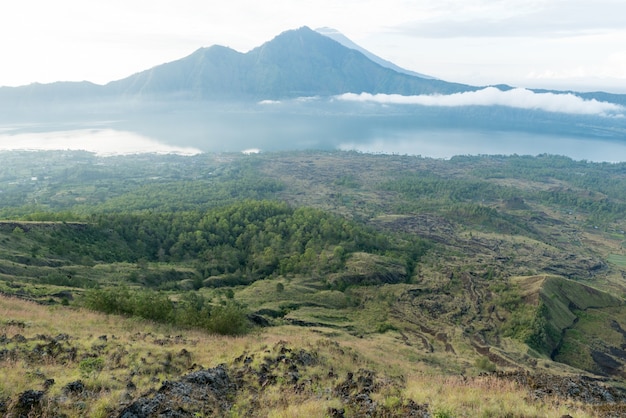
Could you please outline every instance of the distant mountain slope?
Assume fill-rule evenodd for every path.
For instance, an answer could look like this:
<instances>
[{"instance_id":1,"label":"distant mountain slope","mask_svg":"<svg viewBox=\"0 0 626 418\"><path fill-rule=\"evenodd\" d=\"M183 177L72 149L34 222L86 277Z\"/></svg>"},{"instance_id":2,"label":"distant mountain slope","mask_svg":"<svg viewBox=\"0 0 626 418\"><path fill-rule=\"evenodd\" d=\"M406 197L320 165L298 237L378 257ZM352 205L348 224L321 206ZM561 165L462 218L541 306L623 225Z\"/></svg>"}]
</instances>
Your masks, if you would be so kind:
<instances>
[{"instance_id":1,"label":"distant mountain slope","mask_svg":"<svg viewBox=\"0 0 626 418\"><path fill-rule=\"evenodd\" d=\"M246 53L241 53L223 46L214 46L199 49L187 57L157 66L103 86L85 82L69 82L46 84L33 84L16 88L6 87L0 88L0 106L12 111L16 106L29 109L34 105L57 104L61 102L103 102L120 99L129 100L171 100L175 99L194 100L244 100L283 99L307 96L330 96L350 92L361 92L411 95L420 94L446 94L477 89L471 86L412 76L386 68L371 60L357 50L348 48L333 40L306 27L282 33L270 41Z\"/></svg>"},{"instance_id":2,"label":"distant mountain slope","mask_svg":"<svg viewBox=\"0 0 626 418\"><path fill-rule=\"evenodd\" d=\"M429 79L437 79L434 77L409 70L403 68L374 54L358 45L337 30L332 28L324 27L315 30L315 31L336 41L348 48L359 51L372 61L382 66L407 75Z\"/></svg>"},{"instance_id":3,"label":"distant mountain slope","mask_svg":"<svg viewBox=\"0 0 626 418\"><path fill-rule=\"evenodd\" d=\"M472 86L410 76L381 66L364 55L306 27L282 33L270 41L244 54L219 46L203 48L180 60L161 65L110 84L106 87L124 95L172 95L197 99L221 99L225 98L244 99L276 99L309 96L326 96L352 92L415 94L450 93L473 90Z\"/></svg>"},{"instance_id":4,"label":"distant mountain slope","mask_svg":"<svg viewBox=\"0 0 626 418\"><path fill-rule=\"evenodd\" d=\"M104 95L106 90L102 86L85 81L81 82L57 82L46 84L35 83L23 86L15 87L0 87L0 101L9 103L13 107L26 103L36 101L44 101L51 104L66 101L76 100L88 98L97 99Z\"/></svg>"}]
</instances>

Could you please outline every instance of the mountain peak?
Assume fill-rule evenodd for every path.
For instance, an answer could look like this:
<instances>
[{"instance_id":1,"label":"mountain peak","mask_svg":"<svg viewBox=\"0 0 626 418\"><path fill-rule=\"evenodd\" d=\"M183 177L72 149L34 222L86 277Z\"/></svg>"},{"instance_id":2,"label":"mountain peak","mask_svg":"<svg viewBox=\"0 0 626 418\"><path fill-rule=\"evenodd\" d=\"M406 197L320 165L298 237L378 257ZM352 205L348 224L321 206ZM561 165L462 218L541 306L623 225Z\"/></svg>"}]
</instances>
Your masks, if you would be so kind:
<instances>
[{"instance_id":1,"label":"mountain peak","mask_svg":"<svg viewBox=\"0 0 626 418\"><path fill-rule=\"evenodd\" d=\"M437 79L434 77L409 70L403 68L374 54L355 43L339 31L336 29L328 27L323 27L315 30L317 32L329 38L334 40L344 46L358 51L374 62L382 66L404 74L427 79Z\"/></svg>"},{"instance_id":2,"label":"mountain peak","mask_svg":"<svg viewBox=\"0 0 626 418\"><path fill-rule=\"evenodd\" d=\"M427 79L402 72L371 58L372 54L353 45L347 47L341 42L305 26L295 29L284 31L269 41L245 53L238 52L230 48L217 45L206 48L201 48L184 58L163 64L102 86L101 93L105 96L154 100L175 99L190 100L248 100L281 99L309 96L331 96L346 93L379 93L412 95L417 94L450 93L471 90L470 86Z\"/></svg>"}]
</instances>

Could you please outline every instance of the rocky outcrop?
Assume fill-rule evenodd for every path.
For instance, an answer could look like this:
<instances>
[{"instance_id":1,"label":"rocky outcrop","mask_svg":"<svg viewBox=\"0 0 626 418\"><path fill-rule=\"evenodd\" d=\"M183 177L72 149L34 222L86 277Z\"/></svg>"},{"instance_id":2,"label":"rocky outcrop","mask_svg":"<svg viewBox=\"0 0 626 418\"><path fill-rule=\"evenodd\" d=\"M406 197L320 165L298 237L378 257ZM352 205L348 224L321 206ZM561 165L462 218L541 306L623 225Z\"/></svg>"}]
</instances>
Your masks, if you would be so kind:
<instances>
[{"instance_id":1,"label":"rocky outcrop","mask_svg":"<svg viewBox=\"0 0 626 418\"><path fill-rule=\"evenodd\" d=\"M224 414L230 407L229 399L235 390L225 366L219 366L211 369L201 370L187 375L176 381L165 381L155 393L149 393L136 400L119 414L119 418L148 418L152 417L167 418L177 418L201 416L218 416Z\"/></svg>"}]
</instances>

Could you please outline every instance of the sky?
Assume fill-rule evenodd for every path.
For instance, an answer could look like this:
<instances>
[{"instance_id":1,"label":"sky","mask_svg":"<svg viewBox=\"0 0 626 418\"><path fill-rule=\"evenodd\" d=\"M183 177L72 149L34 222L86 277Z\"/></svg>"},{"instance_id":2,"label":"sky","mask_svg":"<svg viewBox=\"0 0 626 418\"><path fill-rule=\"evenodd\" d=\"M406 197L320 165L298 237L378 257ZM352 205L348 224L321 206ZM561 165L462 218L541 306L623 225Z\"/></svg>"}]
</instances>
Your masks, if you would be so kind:
<instances>
[{"instance_id":1,"label":"sky","mask_svg":"<svg viewBox=\"0 0 626 418\"><path fill-rule=\"evenodd\" d=\"M0 87L59 81L88 81L103 84L187 55L199 48L219 44L244 52L258 46L284 31L304 26L334 28L367 50L402 67L449 81L485 86L504 83L515 86L626 93L626 0L274 0L267 2L248 0L110 0L106 1L64 0L22 0L3 3L0 7Z\"/></svg>"}]
</instances>

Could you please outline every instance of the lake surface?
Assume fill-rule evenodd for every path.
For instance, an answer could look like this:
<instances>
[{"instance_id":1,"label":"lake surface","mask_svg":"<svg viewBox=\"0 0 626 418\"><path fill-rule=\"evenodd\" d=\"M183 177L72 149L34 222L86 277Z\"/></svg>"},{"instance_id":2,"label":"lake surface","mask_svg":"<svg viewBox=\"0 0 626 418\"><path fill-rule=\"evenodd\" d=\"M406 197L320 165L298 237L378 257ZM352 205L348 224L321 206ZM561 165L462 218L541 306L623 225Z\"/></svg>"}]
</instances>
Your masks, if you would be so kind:
<instances>
[{"instance_id":1,"label":"lake surface","mask_svg":"<svg viewBox=\"0 0 626 418\"><path fill-rule=\"evenodd\" d=\"M443 130L437 131L419 131L401 134L396 136L377 139L363 143L354 142L341 144L340 149L345 150L354 150L370 153L377 153L419 155L427 157L448 159L456 155L534 155L545 154L564 155L576 160L586 160L596 162L626 162L626 141L622 143L614 140L589 139L515 132L486 132Z\"/></svg>"},{"instance_id":2,"label":"lake surface","mask_svg":"<svg viewBox=\"0 0 626 418\"><path fill-rule=\"evenodd\" d=\"M157 138L146 134L95 125L91 128L52 130L44 126L28 127L0 126L0 150L86 150L103 156L145 153L171 153L189 155L205 152L242 152L252 149L267 151L322 149L356 150L361 152L412 155L446 159L458 155L513 155L530 155L547 154L564 155L576 160L585 160L597 162L626 162L626 141L608 140L515 132L443 129L387 129L359 137L353 133L343 136L341 130L298 130L296 126L258 129L251 127L226 131L221 127L217 134L208 127L191 135L177 135L173 132L161 131Z\"/></svg>"},{"instance_id":3,"label":"lake surface","mask_svg":"<svg viewBox=\"0 0 626 418\"><path fill-rule=\"evenodd\" d=\"M84 150L103 156L122 155L148 153L192 155L200 153L200 150L192 147L184 147L166 144L136 133L111 129L80 129L61 131L26 132L11 134L5 133L10 129L0 127L0 150Z\"/></svg>"}]
</instances>

